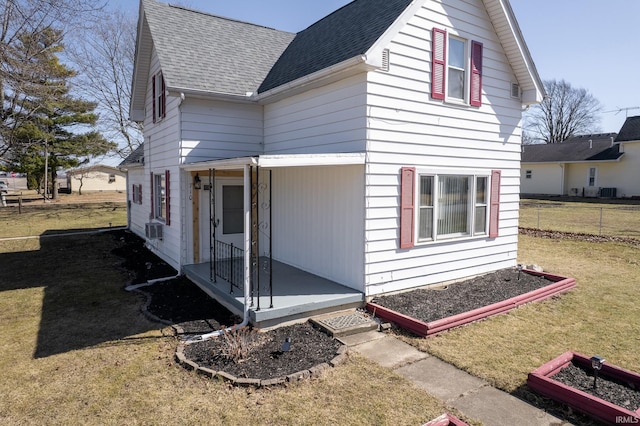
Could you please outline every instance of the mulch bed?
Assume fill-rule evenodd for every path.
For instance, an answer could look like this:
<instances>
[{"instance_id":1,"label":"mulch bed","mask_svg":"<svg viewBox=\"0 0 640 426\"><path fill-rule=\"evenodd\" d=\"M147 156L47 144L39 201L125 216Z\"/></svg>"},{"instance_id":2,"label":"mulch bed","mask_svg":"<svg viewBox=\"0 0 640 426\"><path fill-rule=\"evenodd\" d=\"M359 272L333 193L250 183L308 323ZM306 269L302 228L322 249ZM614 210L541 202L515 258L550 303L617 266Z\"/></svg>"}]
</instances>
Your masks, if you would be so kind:
<instances>
[{"instance_id":1,"label":"mulch bed","mask_svg":"<svg viewBox=\"0 0 640 426\"><path fill-rule=\"evenodd\" d=\"M224 339L216 338L183 346L183 353L188 360L214 371L223 371L238 378L246 378L266 380L284 377L312 369L317 366L330 363L335 357L342 344L322 331L314 327L309 322L280 328L266 332L256 333L256 344L248 353L248 357L237 363L220 355L224 345ZM174 325L174 329L187 338L196 335L204 334L240 323L242 319L211 298L188 279L182 277L144 287L137 290L147 295L148 299L145 309L150 318ZM112 236L121 243L112 252L124 259L122 266L130 276L132 284L144 283L149 280L177 275L175 270L144 247L144 242L134 234L128 231L113 231ZM291 340L289 351L281 352L282 345L287 337Z\"/></svg>"},{"instance_id":2,"label":"mulch bed","mask_svg":"<svg viewBox=\"0 0 640 426\"><path fill-rule=\"evenodd\" d=\"M247 359L236 362L221 355L225 348L225 340L221 338L212 339L187 345L184 349L185 356L199 365L215 371L224 371L236 377L243 378L252 378L264 380L282 377L312 368L320 364L329 362L334 358L341 343L314 327L309 323L303 323L279 328L265 333L257 333L255 345L248 353ZM281 352L283 344L288 337L291 341L290 348L288 352Z\"/></svg>"},{"instance_id":3,"label":"mulch bed","mask_svg":"<svg viewBox=\"0 0 640 426\"><path fill-rule=\"evenodd\" d=\"M577 365L570 363L569 365L558 372L552 378L557 381L573 388L577 389L631 411L637 411L640 407L640 389L631 388L627 384L612 380L599 376L597 380L597 388L593 389L593 373L589 372Z\"/></svg>"},{"instance_id":4,"label":"mulch bed","mask_svg":"<svg viewBox=\"0 0 640 426\"><path fill-rule=\"evenodd\" d=\"M518 271L516 268L508 268L443 287L439 289L418 289L406 292L374 298L373 302L387 308L424 322L430 322L493 304L549 285L553 282L545 278Z\"/></svg>"}]
</instances>

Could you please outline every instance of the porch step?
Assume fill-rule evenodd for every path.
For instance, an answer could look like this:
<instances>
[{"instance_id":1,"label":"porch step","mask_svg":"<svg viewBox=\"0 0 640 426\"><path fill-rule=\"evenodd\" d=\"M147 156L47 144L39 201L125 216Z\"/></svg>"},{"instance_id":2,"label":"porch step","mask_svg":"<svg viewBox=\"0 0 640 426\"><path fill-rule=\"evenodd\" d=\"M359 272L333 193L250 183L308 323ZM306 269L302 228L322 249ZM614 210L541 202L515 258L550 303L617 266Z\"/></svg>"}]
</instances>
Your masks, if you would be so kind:
<instances>
[{"instance_id":1,"label":"porch step","mask_svg":"<svg viewBox=\"0 0 640 426\"><path fill-rule=\"evenodd\" d=\"M374 330L378 328L378 323L365 313L358 311L343 311L310 318L310 321L333 337L340 337L364 332Z\"/></svg>"}]
</instances>

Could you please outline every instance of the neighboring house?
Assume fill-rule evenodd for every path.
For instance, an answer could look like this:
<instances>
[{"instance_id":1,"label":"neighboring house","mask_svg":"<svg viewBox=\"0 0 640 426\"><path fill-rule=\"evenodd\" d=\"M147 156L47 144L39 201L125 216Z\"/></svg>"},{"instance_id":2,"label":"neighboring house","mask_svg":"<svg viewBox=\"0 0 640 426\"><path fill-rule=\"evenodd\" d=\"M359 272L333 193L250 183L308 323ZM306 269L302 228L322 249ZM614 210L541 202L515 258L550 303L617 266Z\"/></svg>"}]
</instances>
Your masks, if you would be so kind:
<instances>
[{"instance_id":1,"label":"neighboring house","mask_svg":"<svg viewBox=\"0 0 640 426\"><path fill-rule=\"evenodd\" d=\"M70 170L66 172L67 192L80 192L84 193L93 192L106 192L110 191L119 192L123 192L127 190L126 181L126 173L119 169L114 167L103 165L92 166Z\"/></svg>"},{"instance_id":2,"label":"neighboring house","mask_svg":"<svg viewBox=\"0 0 640 426\"><path fill-rule=\"evenodd\" d=\"M343 291L343 305L382 293L461 279L516 265L517 246L522 106L542 101L542 86L508 0L355 0L297 34L293 34L149 0L141 0L131 106L131 118L144 123L144 162L129 166L130 229L146 239L150 249L229 307L239 309L228 293L238 296L233 267L254 271L240 279L240 287L249 280L258 300L250 315L257 324L270 324L311 311L334 309L341 303L328 299ZM262 300L265 293L273 296L269 302Z\"/></svg>"},{"instance_id":3,"label":"neighboring house","mask_svg":"<svg viewBox=\"0 0 640 426\"><path fill-rule=\"evenodd\" d=\"M525 145L522 152L521 185L522 196L533 195L543 195L618 198L640 197L640 116L627 118L619 134L614 133L585 135L578 136L558 144Z\"/></svg>"}]
</instances>

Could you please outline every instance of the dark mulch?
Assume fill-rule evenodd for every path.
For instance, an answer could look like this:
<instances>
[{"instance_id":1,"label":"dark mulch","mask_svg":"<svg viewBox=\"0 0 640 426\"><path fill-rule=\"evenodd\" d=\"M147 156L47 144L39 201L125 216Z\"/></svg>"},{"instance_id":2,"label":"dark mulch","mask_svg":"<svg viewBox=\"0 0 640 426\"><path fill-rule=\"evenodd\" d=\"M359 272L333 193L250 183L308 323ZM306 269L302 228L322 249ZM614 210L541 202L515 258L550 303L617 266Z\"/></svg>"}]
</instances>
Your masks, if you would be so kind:
<instances>
[{"instance_id":1,"label":"dark mulch","mask_svg":"<svg viewBox=\"0 0 640 426\"><path fill-rule=\"evenodd\" d=\"M217 371L221 370L240 378L251 378L265 380L282 377L302 371L323 363L327 363L336 356L336 351L341 344L336 340L314 327L309 323L304 323L279 328L265 333L256 334L257 344L248 353L248 358L237 363L221 355L225 347L225 339L219 338L187 345L184 350L185 356L201 366ZM291 343L289 352L280 352L286 338L290 338Z\"/></svg>"},{"instance_id":2,"label":"dark mulch","mask_svg":"<svg viewBox=\"0 0 640 426\"><path fill-rule=\"evenodd\" d=\"M507 268L496 272L483 275L461 282L455 283L439 289L421 289L385 296L381 296L374 298L373 302L382 306L424 322L430 322L489 305L541 288L553 283L547 279L519 271L515 268Z\"/></svg>"},{"instance_id":3,"label":"dark mulch","mask_svg":"<svg viewBox=\"0 0 640 426\"><path fill-rule=\"evenodd\" d=\"M635 389L628 384L608 379L607 377L599 376L597 380L597 388L593 389L593 372L586 370L580 366L572 363L553 376L553 379L571 387L585 392L616 405L635 412L640 406L640 389Z\"/></svg>"},{"instance_id":4,"label":"dark mulch","mask_svg":"<svg viewBox=\"0 0 640 426\"><path fill-rule=\"evenodd\" d=\"M180 326L186 334L203 334L219 329L221 325L229 326L240 323L242 319L228 310L205 293L198 287L185 277L181 277L170 281L158 283L141 289L146 293L150 295L151 299L147 307L148 312L164 320Z\"/></svg>"},{"instance_id":5,"label":"dark mulch","mask_svg":"<svg viewBox=\"0 0 640 426\"><path fill-rule=\"evenodd\" d=\"M285 376L309 369L323 363L327 363L335 357L337 348L342 344L308 323L289 326L266 332L257 334L258 343L249 353L248 359L235 363L220 356L220 350L224 339L217 338L187 345L184 351L186 358L215 371L224 371L240 378L249 378L265 380ZM168 281L158 283L139 289L151 298L146 308L148 312L159 319L176 325L188 336L208 333L224 326L229 327L240 323L242 319L211 298L188 279L182 277ZM147 249L141 239L129 231L113 231L112 236L121 243L112 252L124 259L122 266L131 277L131 284L144 283L149 280L176 275L175 270ZM291 340L290 351L279 353L283 343L287 337Z\"/></svg>"},{"instance_id":6,"label":"dark mulch","mask_svg":"<svg viewBox=\"0 0 640 426\"><path fill-rule=\"evenodd\" d=\"M127 230L109 231L115 240L119 240L120 245L111 251L113 254L124 259L121 266L130 274L131 284L136 284L143 283L149 280L173 276L177 274L176 270L146 248L143 240L133 233Z\"/></svg>"}]
</instances>

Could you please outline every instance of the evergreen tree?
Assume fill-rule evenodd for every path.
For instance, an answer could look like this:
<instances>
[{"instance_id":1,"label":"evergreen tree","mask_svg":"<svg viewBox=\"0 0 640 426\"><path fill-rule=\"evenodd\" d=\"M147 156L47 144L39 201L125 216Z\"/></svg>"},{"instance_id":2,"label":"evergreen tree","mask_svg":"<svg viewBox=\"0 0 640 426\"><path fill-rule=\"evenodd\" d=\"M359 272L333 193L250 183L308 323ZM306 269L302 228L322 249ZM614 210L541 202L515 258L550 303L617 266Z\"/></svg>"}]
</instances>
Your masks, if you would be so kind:
<instances>
[{"instance_id":1,"label":"evergreen tree","mask_svg":"<svg viewBox=\"0 0 640 426\"><path fill-rule=\"evenodd\" d=\"M10 59L22 65L16 68L11 89L10 105L15 125L12 131L11 157L15 170L39 175L38 167L44 175L45 166L51 175L45 179L50 185L52 197L57 198L56 170L71 168L86 163L96 156L103 155L117 147L115 143L107 141L99 132L90 130L99 117L94 112L96 104L70 95L70 81L76 74L73 70L61 63L58 56L64 50L61 31L49 28L36 33L25 33L20 35Z\"/></svg>"}]
</instances>

